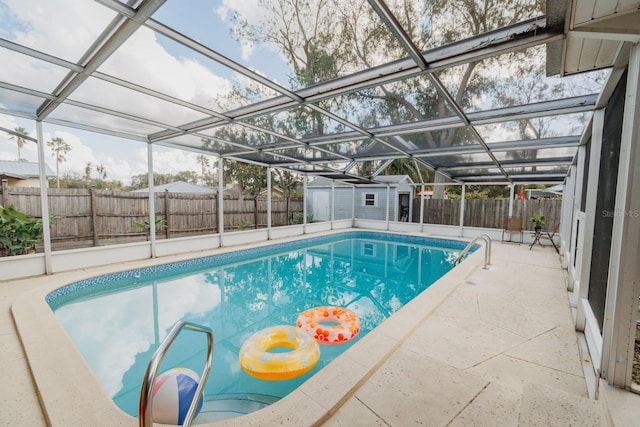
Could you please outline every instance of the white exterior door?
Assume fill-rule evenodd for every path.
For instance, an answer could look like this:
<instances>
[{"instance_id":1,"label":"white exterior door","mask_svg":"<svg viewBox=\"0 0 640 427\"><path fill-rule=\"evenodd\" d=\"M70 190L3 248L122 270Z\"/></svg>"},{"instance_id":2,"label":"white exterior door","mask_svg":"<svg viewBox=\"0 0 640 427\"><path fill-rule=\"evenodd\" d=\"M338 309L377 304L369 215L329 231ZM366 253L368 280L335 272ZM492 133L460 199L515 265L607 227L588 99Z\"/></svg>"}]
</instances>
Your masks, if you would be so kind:
<instances>
[{"instance_id":1,"label":"white exterior door","mask_svg":"<svg viewBox=\"0 0 640 427\"><path fill-rule=\"evenodd\" d=\"M313 191L312 206L312 212L314 221L326 221L330 220L330 193L323 191Z\"/></svg>"}]
</instances>

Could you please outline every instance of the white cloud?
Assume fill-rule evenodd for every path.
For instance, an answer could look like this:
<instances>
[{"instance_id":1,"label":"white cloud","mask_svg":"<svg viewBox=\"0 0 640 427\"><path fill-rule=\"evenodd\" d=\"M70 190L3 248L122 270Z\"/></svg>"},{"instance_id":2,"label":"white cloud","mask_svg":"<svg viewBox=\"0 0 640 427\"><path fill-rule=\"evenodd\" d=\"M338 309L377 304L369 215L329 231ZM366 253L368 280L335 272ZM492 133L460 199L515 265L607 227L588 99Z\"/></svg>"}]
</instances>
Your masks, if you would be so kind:
<instances>
[{"instance_id":1,"label":"white cloud","mask_svg":"<svg viewBox=\"0 0 640 427\"><path fill-rule=\"evenodd\" d=\"M264 17L265 11L257 0L246 0L241 2L234 0L222 0L222 4L215 10L222 21L231 24L231 15L236 14L251 25L259 23ZM253 42L246 40L241 40L241 56L244 61L250 61L256 49L256 47ZM275 47L269 46L263 46L273 51L280 56L280 52Z\"/></svg>"},{"instance_id":2,"label":"white cloud","mask_svg":"<svg viewBox=\"0 0 640 427\"><path fill-rule=\"evenodd\" d=\"M158 173L175 173L187 170L192 170L199 173L201 167L198 165L197 158L198 154L181 150L164 148L155 148L153 156L154 170Z\"/></svg>"},{"instance_id":3,"label":"white cloud","mask_svg":"<svg viewBox=\"0 0 640 427\"><path fill-rule=\"evenodd\" d=\"M163 339L170 328L178 319L210 312L221 303L221 293L219 287L207 284L203 275L180 278L180 283L168 282L157 284L158 300L155 312L151 285L137 288L62 306L56 312L56 316L109 394L113 396L122 389L125 375L135 363L137 355L148 350L153 344L157 344L154 334L154 324L158 324L159 340Z\"/></svg>"},{"instance_id":4,"label":"white cloud","mask_svg":"<svg viewBox=\"0 0 640 427\"><path fill-rule=\"evenodd\" d=\"M44 1L31 0L26 8L24 0L3 0L4 4L10 9L11 16L18 20L20 26L15 28L13 32L15 40L19 43L44 52L49 52L59 57L76 62L94 40L102 31L110 20L116 15L113 11L100 5L96 2L68 0Z\"/></svg>"},{"instance_id":5,"label":"white cloud","mask_svg":"<svg viewBox=\"0 0 640 427\"><path fill-rule=\"evenodd\" d=\"M231 90L233 82L216 74L208 67L213 64L204 59L195 60L185 49L185 57L178 57L160 44L155 33L144 26L128 40L117 53L104 63L100 70L197 104L212 107L214 98ZM74 0L34 1L26 8L22 0L5 0L5 4L16 19L4 30L17 42L71 61L76 61L116 14L95 2L78 2ZM87 163L104 165L107 171L107 178L129 183L130 176L147 172L146 146L141 143L53 126L45 124L44 141L59 136L72 146L66 161L59 165L61 174L73 172L83 175ZM108 108L137 112L141 116L159 120L168 117L180 124L204 117L164 103L152 103L148 97L137 96L124 100L120 97L114 100L115 92L94 80L81 87L77 95L83 102L95 102ZM11 67L0 67L0 80L46 91L52 90L67 71L61 67L46 65L36 59L15 61L16 54L4 49L0 62L15 64ZM195 153L175 150L168 154L166 150L159 148L155 150L154 169L161 173L176 173L183 170L199 170ZM5 133L0 133L0 159L17 160L17 146ZM21 151L21 157L31 161L37 161L37 144L29 143ZM0 126L10 129L20 126L10 117L0 115ZM45 146L45 160L54 171L55 165L49 149ZM62 109L54 112L54 116L75 113Z\"/></svg>"}]
</instances>

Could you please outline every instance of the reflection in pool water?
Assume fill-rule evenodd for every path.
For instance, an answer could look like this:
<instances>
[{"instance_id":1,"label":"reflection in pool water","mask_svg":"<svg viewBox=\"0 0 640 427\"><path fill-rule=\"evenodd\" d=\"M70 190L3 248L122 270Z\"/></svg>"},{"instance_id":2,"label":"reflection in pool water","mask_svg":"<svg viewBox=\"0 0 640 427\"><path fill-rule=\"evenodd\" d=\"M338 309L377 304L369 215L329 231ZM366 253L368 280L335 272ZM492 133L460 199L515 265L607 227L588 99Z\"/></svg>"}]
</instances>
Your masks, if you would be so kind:
<instances>
[{"instance_id":1,"label":"reflection in pool water","mask_svg":"<svg viewBox=\"0 0 640 427\"><path fill-rule=\"evenodd\" d=\"M285 396L452 268L455 255L465 244L458 242L371 233L348 233L318 240L306 239L306 246L289 247L285 244L277 245L266 254L262 252L259 258L229 257L223 262L201 263L195 268L150 274L145 270L129 275L127 280L100 280L100 286L81 286L83 292L65 292L63 297L47 297L56 315L107 391L122 410L136 417L141 380L150 357L176 321L182 319L210 327L215 335L214 362L205 391L205 399L214 399L218 396L263 396L265 402ZM294 325L299 314L306 309L324 305L346 306L361 319L362 331L353 341L337 346L321 346L321 360L313 370L298 378L282 381L265 381L254 378L243 372L238 362L238 352L244 341L253 333L268 326L283 324ZM201 372L206 355L205 335L185 330L178 337L165 359L160 371L180 366Z\"/></svg>"}]
</instances>

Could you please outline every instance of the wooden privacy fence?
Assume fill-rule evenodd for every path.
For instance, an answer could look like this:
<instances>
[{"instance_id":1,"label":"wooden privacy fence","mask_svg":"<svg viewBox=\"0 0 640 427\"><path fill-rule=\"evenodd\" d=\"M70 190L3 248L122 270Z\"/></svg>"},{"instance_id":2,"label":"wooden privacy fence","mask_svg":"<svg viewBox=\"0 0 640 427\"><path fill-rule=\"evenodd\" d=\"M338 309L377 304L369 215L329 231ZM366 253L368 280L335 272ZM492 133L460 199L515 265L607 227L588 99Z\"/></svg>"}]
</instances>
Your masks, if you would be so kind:
<instances>
[{"instance_id":1,"label":"wooden privacy fence","mask_svg":"<svg viewBox=\"0 0 640 427\"><path fill-rule=\"evenodd\" d=\"M51 226L51 241L54 249L65 249L145 240L148 236L143 227L137 226L133 223L148 224L148 193L125 192L90 189L57 189L49 188L48 193L49 213L54 216ZM164 192L155 194L154 202L156 217L161 222L156 228L156 235L158 239L203 234L213 234L218 232L218 202L217 193L176 193ZM224 195L224 230L267 227L267 197ZM9 187L3 184L1 198L3 206L13 205L29 217L41 218L40 188L20 187ZM301 212L303 208L302 198L290 198L287 213L287 200L283 198L272 198L271 220L274 227L291 224L293 212Z\"/></svg>"},{"instance_id":2,"label":"wooden privacy fence","mask_svg":"<svg viewBox=\"0 0 640 427\"><path fill-rule=\"evenodd\" d=\"M464 226L502 229L505 225L508 214L509 199L465 199ZM561 205L562 201L554 199L537 199L535 200L515 200L513 206L513 217L522 218L525 230L533 230L533 225L529 219L535 214L546 215L547 221L545 228L553 231L560 222ZM461 200L439 199L425 199L424 216L423 223L443 225L460 225L460 214ZM413 210L413 222L419 222L420 214L420 199L414 199Z\"/></svg>"}]
</instances>

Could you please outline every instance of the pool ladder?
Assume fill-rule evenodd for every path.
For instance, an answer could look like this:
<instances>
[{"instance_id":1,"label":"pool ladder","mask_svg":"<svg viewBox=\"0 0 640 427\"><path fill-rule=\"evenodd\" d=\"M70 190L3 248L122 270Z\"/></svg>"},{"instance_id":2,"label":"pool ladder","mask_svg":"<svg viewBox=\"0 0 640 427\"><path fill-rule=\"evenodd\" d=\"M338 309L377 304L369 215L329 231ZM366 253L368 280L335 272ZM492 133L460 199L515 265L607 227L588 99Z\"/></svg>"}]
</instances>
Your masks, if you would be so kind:
<instances>
[{"instance_id":1,"label":"pool ladder","mask_svg":"<svg viewBox=\"0 0 640 427\"><path fill-rule=\"evenodd\" d=\"M492 242L490 236L486 234L481 235L476 237L470 241L458 256L454 262L454 266L460 263L462 259L469 251L477 241L481 239L485 241L485 247L484 262L483 269L487 269L487 265L491 265L491 248Z\"/></svg>"},{"instance_id":2,"label":"pool ladder","mask_svg":"<svg viewBox=\"0 0 640 427\"><path fill-rule=\"evenodd\" d=\"M140 394L138 419L139 418L139 427L153 426L152 415L152 399L153 391L159 368L166 354L180 332L185 329L201 332L207 334L207 356L206 363L194 396L182 426L189 426L192 424L199 401L202 394L212 365L214 340L212 329L183 320L179 320L173 327L152 356L147 367L143 380Z\"/></svg>"}]
</instances>

